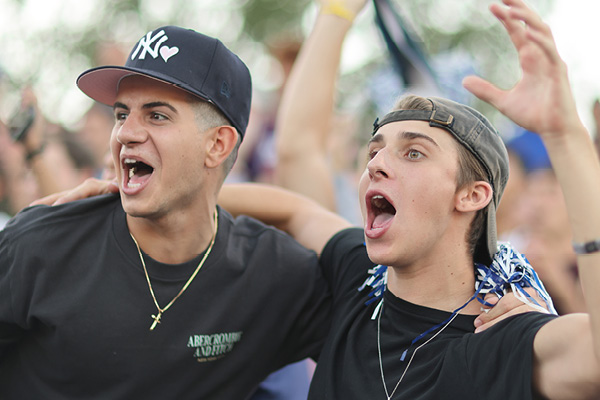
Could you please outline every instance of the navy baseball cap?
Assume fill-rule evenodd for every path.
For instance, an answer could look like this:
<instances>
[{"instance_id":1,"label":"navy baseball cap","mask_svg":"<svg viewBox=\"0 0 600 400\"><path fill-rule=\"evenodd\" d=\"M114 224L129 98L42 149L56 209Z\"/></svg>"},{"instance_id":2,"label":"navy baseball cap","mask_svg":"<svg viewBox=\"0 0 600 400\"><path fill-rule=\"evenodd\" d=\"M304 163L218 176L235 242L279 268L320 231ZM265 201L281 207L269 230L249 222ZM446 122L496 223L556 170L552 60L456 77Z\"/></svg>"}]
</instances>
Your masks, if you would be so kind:
<instances>
[{"instance_id":1,"label":"navy baseball cap","mask_svg":"<svg viewBox=\"0 0 600 400\"><path fill-rule=\"evenodd\" d=\"M430 126L444 129L452 134L460 144L467 148L483 165L493 190L493 197L487 207L487 214L486 227L478 241L475 248L474 260L489 265L497 251L497 241L496 210L509 177L509 161L506 147L500 135L486 117L471 107L447 99L433 98L426 98L432 104L432 110L396 110L389 113L380 120L375 120L373 135L382 126L388 123L406 120L419 120L429 122Z\"/></svg>"},{"instance_id":2,"label":"navy baseball cap","mask_svg":"<svg viewBox=\"0 0 600 400\"><path fill-rule=\"evenodd\" d=\"M140 75L152 78L173 85L215 105L227 118L243 138L248 122L250 110L252 89L250 73L246 65L219 40L202 34L195 31L174 26L164 26L146 34L134 46L124 66L103 66L86 70L77 78L77 85L86 95L99 102L113 106L116 98L120 81L127 76Z\"/></svg>"}]
</instances>

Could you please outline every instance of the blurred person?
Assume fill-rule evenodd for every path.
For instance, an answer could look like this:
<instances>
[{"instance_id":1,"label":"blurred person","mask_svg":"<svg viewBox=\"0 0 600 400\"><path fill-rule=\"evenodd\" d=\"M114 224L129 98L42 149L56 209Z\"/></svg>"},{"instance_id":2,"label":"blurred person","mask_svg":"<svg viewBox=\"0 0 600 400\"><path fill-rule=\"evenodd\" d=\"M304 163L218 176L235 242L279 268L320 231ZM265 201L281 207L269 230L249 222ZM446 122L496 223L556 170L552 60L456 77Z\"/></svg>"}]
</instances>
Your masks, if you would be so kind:
<instances>
[{"instance_id":1,"label":"blurred person","mask_svg":"<svg viewBox=\"0 0 600 400\"><path fill-rule=\"evenodd\" d=\"M290 32L280 32L266 40L265 45L270 55L275 62L270 66L274 71L269 75L274 77L276 87L272 90L259 92L255 94L252 105L245 146L241 149L236 163L227 182L241 182L250 181L254 182L275 183L275 173L277 161L277 155L275 149L275 121L279 106L281 94L287 82L290 71L299 51L302 41L298 36Z\"/></svg>"},{"instance_id":2,"label":"blurred person","mask_svg":"<svg viewBox=\"0 0 600 400\"><path fill-rule=\"evenodd\" d=\"M523 248L529 260L536 269L554 300L555 307L560 314L586 312L586 306L579 279L577 256L572 247L573 235L570 227L567 209L559 182L556 175L552 169L539 169L528 174L523 206L525 216L521 228L525 233L526 237Z\"/></svg>"},{"instance_id":3,"label":"blurred person","mask_svg":"<svg viewBox=\"0 0 600 400\"><path fill-rule=\"evenodd\" d=\"M34 175L27 167L25 161L24 148L13 141L8 128L1 120L0 123L0 230L10 218L34 200L40 196Z\"/></svg>"},{"instance_id":4,"label":"blurred person","mask_svg":"<svg viewBox=\"0 0 600 400\"><path fill-rule=\"evenodd\" d=\"M499 220L504 224L498 224L499 239L509 241L523 251L542 279L554 301L554 305L560 314L586 311L578 275L576 256L571 246L572 236L562 190L554 172L547 152L538 134L524 130L507 142L511 164L511 174L507 186L509 197L504 196L498 211Z\"/></svg>"},{"instance_id":5,"label":"blurred person","mask_svg":"<svg viewBox=\"0 0 600 400\"><path fill-rule=\"evenodd\" d=\"M109 144L111 132L114 124L114 115L111 106L97 102L93 102L91 106L78 123L78 127L76 133L80 140L93 152L94 177L107 178L111 176L112 165L112 157L110 154ZM99 43L94 53L94 66L109 65L123 65L127 59L127 50L121 45L117 43L109 41L105 41Z\"/></svg>"},{"instance_id":6,"label":"blurred person","mask_svg":"<svg viewBox=\"0 0 600 400\"><path fill-rule=\"evenodd\" d=\"M57 124L50 123L42 114L37 104L37 97L30 87L23 90L20 112L25 113L30 113L31 122L16 141L16 145L22 147L25 165L32 171L36 179L39 193L43 196L67 189L82 182L89 177L93 176L93 155L90 150L69 131Z\"/></svg>"},{"instance_id":7,"label":"blurred person","mask_svg":"<svg viewBox=\"0 0 600 400\"><path fill-rule=\"evenodd\" d=\"M96 101L84 115L76 132L77 137L92 151L92 161L95 168L95 177L102 177L102 172L106 166L105 160L106 154L110 154L109 147L110 136L114 123L114 119L113 110L109 107ZM111 65L119 65L117 64L108 64Z\"/></svg>"}]
</instances>

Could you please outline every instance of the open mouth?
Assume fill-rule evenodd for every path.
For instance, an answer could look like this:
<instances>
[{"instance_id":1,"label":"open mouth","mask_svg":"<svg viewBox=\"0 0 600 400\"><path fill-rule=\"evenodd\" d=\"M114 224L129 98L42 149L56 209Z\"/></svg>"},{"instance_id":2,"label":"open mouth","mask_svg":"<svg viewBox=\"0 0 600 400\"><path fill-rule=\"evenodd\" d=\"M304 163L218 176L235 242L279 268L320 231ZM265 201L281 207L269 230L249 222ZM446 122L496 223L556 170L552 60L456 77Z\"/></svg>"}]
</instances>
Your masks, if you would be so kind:
<instances>
[{"instance_id":1,"label":"open mouth","mask_svg":"<svg viewBox=\"0 0 600 400\"><path fill-rule=\"evenodd\" d=\"M147 164L143 162L134 159L126 158L123 162L123 166L126 176L125 180L127 187L132 188L136 188L141 186L143 182L147 180L153 172L154 168Z\"/></svg>"},{"instance_id":2,"label":"open mouth","mask_svg":"<svg viewBox=\"0 0 600 400\"><path fill-rule=\"evenodd\" d=\"M392 204L382 195L376 195L371 197L370 204L370 208L373 215L373 218L371 226L372 229L376 229L381 228L393 218L396 214L396 210Z\"/></svg>"}]
</instances>

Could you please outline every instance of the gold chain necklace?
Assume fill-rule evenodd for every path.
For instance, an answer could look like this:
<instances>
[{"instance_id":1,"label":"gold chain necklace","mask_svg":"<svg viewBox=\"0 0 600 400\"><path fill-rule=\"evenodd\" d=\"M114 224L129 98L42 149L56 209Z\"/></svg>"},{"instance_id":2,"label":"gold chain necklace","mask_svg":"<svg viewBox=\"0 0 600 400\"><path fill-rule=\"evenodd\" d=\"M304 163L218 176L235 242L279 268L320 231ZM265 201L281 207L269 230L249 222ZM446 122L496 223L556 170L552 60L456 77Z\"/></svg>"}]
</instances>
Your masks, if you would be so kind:
<instances>
[{"instance_id":1,"label":"gold chain necklace","mask_svg":"<svg viewBox=\"0 0 600 400\"><path fill-rule=\"evenodd\" d=\"M177 295L163 308L160 307L155 296L143 256L137 241L131 233L130 234L135 244L141 261L152 298L158 311L157 315L150 315L154 320L149 330L154 330L159 323L163 313L170 308L173 304L183 293L188 287L194 279L208 257L214 245L218 228L218 211L215 209L214 218L214 230L212 238L208 248L193 274L190 277Z\"/></svg>"}]
</instances>

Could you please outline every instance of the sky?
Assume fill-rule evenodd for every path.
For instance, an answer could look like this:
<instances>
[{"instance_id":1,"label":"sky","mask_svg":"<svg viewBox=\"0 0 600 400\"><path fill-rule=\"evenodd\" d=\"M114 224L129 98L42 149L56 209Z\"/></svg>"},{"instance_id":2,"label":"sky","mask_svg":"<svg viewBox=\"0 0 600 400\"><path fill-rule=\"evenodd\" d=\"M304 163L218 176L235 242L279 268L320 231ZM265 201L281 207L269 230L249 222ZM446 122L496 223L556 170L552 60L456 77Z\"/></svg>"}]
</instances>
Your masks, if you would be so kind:
<instances>
[{"instance_id":1,"label":"sky","mask_svg":"<svg viewBox=\"0 0 600 400\"><path fill-rule=\"evenodd\" d=\"M582 119L590 131L595 131L591 111L593 102L596 97L600 97L600 47L597 43L600 39L600 0L554 0L554 8L544 17L553 30L559 51L568 66L571 83ZM24 19L31 22L25 34L32 34L49 26L59 26L63 23L82 24L93 19L94 7L98 0L24 0L26 5ZM35 52L19 47L19 36L23 22L14 18L16 11L13 1L0 0L0 7L4 10L0 14L0 62L10 65L9 69L17 70L35 58ZM89 104L72 84L67 89L51 84L59 78L55 68L46 68L44 72L47 83L39 90L51 99L59 94L61 99L66 105L57 110L52 100L40 101L44 111L48 111L59 120L67 123L73 123ZM349 37L353 47L346 46L344 57L347 64L360 63L358 54L366 54L369 48L373 52L372 38L368 38L361 44L356 37ZM221 0L194 0L195 7L220 7L214 4L223 4ZM2 109L2 99L0 99L0 117L6 118L6 108ZM69 59L71 65L78 67L79 60ZM257 68L256 79L259 83L261 68ZM353 48L356 54L348 54L346 48ZM144 3L158 3L154 0L143 0ZM64 62L61 60L48 60L50 66L52 62ZM80 70L86 69L83 63Z\"/></svg>"},{"instance_id":2,"label":"sky","mask_svg":"<svg viewBox=\"0 0 600 400\"><path fill-rule=\"evenodd\" d=\"M591 113L593 102L596 98L600 98L600 0L555 0L554 10L545 18L551 27L561 56L568 66L571 84L577 103L577 107L584 122L593 135L595 128Z\"/></svg>"}]
</instances>

